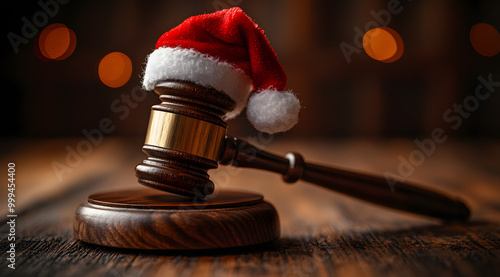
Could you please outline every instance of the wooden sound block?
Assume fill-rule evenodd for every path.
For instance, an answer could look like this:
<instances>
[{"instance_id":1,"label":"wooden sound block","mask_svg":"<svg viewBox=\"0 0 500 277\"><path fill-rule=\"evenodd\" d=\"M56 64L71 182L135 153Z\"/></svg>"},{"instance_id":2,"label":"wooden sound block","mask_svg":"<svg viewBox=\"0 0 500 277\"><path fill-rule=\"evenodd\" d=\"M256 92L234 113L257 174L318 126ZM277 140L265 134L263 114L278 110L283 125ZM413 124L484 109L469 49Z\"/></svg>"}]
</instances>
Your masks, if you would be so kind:
<instances>
[{"instance_id":1,"label":"wooden sound block","mask_svg":"<svg viewBox=\"0 0 500 277\"><path fill-rule=\"evenodd\" d=\"M280 235L280 228L278 215L274 207L263 199L262 195L233 191L218 191L202 200L198 200L152 189L127 190L89 195L88 202L80 205L76 211L74 226L74 236L81 241L106 246L135 249L167 249L171 250L212 249L246 246L264 243L277 239Z\"/></svg>"}]
</instances>

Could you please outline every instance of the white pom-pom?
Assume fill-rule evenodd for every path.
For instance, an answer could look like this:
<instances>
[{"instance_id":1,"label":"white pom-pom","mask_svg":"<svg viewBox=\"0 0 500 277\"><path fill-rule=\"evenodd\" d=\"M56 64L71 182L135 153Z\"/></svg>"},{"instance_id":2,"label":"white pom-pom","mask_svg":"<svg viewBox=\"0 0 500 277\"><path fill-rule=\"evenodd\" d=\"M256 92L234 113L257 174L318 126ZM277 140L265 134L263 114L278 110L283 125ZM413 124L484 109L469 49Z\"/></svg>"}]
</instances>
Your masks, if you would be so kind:
<instances>
[{"instance_id":1,"label":"white pom-pom","mask_svg":"<svg viewBox=\"0 0 500 277\"><path fill-rule=\"evenodd\" d=\"M251 123L257 130L271 134L280 132L284 132L292 128L298 121L298 115L300 108L300 102L291 91L279 91L271 89L266 89L251 95L248 101L247 108L247 117Z\"/></svg>"}]
</instances>

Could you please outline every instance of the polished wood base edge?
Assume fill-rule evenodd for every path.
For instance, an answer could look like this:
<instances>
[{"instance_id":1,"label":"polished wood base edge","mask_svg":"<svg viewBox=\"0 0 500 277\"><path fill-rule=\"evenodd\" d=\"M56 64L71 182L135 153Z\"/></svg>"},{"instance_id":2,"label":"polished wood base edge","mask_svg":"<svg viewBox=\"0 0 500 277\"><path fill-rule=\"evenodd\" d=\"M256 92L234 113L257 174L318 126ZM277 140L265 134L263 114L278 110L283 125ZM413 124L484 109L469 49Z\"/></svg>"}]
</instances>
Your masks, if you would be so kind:
<instances>
[{"instance_id":1,"label":"polished wood base edge","mask_svg":"<svg viewBox=\"0 0 500 277\"><path fill-rule=\"evenodd\" d=\"M88 202L80 205L76 211L73 233L77 239L88 243L112 247L134 249L169 250L185 250L231 248L261 244L277 239L280 235L280 227L278 215L274 207L269 203L263 200L256 203L244 204L238 207L233 206L213 208L210 205L180 208L145 209L143 204L136 208L124 207L126 208L113 207ZM216 198L210 202L218 202ZM132 197L135 191L130 191Z\"/></svg>"}]
</instances>

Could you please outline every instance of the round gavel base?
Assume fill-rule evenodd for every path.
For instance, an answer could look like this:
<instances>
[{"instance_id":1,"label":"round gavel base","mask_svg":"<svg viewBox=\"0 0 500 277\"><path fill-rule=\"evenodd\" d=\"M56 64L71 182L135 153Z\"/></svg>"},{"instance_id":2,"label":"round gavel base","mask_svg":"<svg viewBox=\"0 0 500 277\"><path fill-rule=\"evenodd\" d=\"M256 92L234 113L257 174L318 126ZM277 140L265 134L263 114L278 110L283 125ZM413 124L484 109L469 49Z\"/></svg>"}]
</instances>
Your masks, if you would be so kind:
<instances>
[{"instance_id":1,"label":"round gavel base","mask_svg":"<svg viewBox=\"0 0 500 277\"><path fill-rule=\"evenodd\" d=\"M104 246L135 249L178 250L201 249L213 249L246 246L264 243L277 239L280 235L280 228L278 216L274 207L263 199L262 195L232 191L216 191L213 196L209 196L204 200L199 200L146 188L135 190L128 190L105 193L100 193L89 196L87 203L80 205L76 211L74 226L74 236L81 241Z\"/></svg>"}]
</instances>

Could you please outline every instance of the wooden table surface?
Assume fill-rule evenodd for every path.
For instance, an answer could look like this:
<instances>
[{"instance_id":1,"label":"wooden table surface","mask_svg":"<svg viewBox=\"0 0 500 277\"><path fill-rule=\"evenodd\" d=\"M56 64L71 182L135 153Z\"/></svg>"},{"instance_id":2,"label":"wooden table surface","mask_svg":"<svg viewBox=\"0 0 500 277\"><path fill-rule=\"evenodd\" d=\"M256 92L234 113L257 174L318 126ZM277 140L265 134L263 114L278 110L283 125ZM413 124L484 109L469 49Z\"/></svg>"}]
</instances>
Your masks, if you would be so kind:
<instances>
[{"instance_id":1,"label":"wooden table surface","mask_svg":"<svg viewBox=\"0 0 500 277\"><path fill-rule=\"evenodd\" d=\"M278 209L283 233L280 239L269 244L240 249L183 252L122 250L95 246L77 241L71 234L75 208L91 193L126 188L138 188L133 168L146 156L140 151L142 141L106 137L100 145L94 146L90 154L84 157L67 161L67 147L75 149L81 139L35 140L2 141L0 162L5 173L9 162L16 162L16 270L8 269L7 252L9 227L7 223L7 180L4 181L0 210L3 220L0 228L2 256L0 260L0 276L222 276L226 275L255 276L500 276L500 141L478 140L463 142L451 141L438 145L435 152L426 158L422 164L415 167L410 179L425 184L430 188L460 196L469 204L473 216L468 223L442 223L436 220L381 208L302 182L291 185L283 183L280 176L262 171L224 167L210 172L217 189L239 189L260 193ZM407 159L417 146L410 140L373 140L352 139L325 141L317 140L253 141L267 150L281 155L291 150L301 152L306 160L374 173L397 172L400 156ZM52 168L54 162L67 165L71 163L60 181Z\"/></svg>"}]
</instances>

